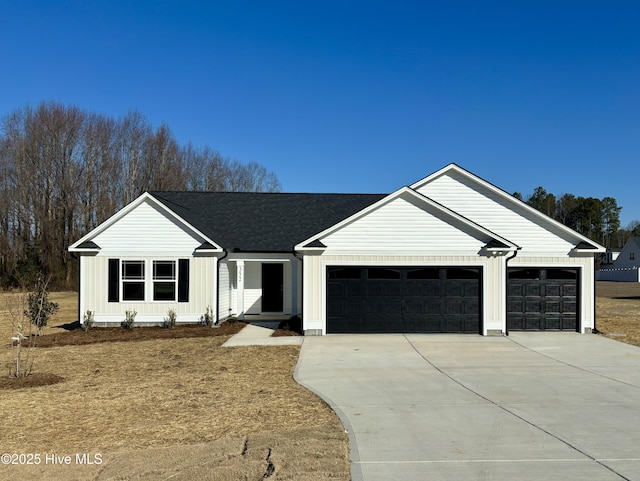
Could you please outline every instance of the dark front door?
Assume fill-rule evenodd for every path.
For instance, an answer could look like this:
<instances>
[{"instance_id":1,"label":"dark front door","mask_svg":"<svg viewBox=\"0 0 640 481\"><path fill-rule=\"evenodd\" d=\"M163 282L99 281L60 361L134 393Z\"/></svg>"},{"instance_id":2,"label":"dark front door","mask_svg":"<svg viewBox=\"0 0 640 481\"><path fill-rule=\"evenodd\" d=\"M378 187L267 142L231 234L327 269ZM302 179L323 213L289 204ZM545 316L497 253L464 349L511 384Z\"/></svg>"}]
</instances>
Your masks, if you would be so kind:
<instances>
[{"instance_id":1,"label":"dark front door","mask_svg":"<svg viewBox=\"0 0 640 481\"><path fill-rule=\"evenodd\" d=\"M284 265L280 263L264 263L262 266L262 312L283 312L284 277L283 273Z\"/></svg>"}]
</instances>

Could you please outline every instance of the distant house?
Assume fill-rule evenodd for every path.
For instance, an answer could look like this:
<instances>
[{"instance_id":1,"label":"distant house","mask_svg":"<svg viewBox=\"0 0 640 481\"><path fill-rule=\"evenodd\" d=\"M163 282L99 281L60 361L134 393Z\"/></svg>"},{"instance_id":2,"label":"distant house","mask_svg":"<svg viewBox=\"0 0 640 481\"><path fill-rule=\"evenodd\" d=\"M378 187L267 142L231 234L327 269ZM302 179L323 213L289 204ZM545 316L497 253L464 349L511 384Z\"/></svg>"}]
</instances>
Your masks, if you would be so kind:
<instances>
[{"instance_id":1,"label":"distant house","mask_svg":"<svg viewBox=\"0 0 640 481\"><path fill-rule=\"evenodd\" d=\"M620 248L609 248L603 256L601 266L609 268L612 267L615 261L619 256L622 249Z\"/></svg>"},{"instance_id":2,"label":"distant house","mask_svg":"<svg viewBox=\"0 0 640 481\"><path fill-rule=\"evenodd\" d=\"M136 310L140 324L161 323L169 308L175 310L179 322L196 322L209 305L217 322L229 317L301 315L305 335L341 333L469 333L499 335L518 330L591 332L595 322L594 259L606 249L459 166L451 164L417 182L389 194L321 194L193 192L155 192L145 193L69 247L79 258L80 318L86 310L94 311L96 325L118 325L128 310Z\"/></svg>"},{"instance_id":3,"label":"distant house","mask_svg":"<svg viewBox=\"0 0 640 481\"><path fill-rule=\"evenodd\" d=\"M634 282L640 282L640 236L635 236L630 238L620 252L616 255L612 253L613 262L609 264L603 264L597 273L596 280L609 281Z\"/></svg>"}]
</instances>

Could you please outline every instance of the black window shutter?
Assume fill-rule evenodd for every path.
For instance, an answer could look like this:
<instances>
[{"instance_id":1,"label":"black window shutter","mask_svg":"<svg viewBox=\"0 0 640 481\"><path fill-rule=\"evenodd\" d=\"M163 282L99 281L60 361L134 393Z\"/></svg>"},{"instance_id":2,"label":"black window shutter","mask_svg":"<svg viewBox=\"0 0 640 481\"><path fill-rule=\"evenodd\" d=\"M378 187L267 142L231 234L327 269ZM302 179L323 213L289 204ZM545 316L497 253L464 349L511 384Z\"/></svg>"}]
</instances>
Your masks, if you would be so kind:
<instances>
[{"instance_id":1,"label":"black window shutter","mask_svg":"<svg viewBox=\"0 0 640 481\"><path fill-rule=\"evenodd\" d=\"M178 302L189 302L189 259L179 259L178 280Z\"/></svg>"},{"instance_id":2,"label":"black window shutter","mask_svg":"<svg viewBox=\"0 0 640 481\"><path fill-rule=\"evenodd\" d=\"M108 302L119 302L119 259L108 259Z\"/></svg>"}]
</instances>

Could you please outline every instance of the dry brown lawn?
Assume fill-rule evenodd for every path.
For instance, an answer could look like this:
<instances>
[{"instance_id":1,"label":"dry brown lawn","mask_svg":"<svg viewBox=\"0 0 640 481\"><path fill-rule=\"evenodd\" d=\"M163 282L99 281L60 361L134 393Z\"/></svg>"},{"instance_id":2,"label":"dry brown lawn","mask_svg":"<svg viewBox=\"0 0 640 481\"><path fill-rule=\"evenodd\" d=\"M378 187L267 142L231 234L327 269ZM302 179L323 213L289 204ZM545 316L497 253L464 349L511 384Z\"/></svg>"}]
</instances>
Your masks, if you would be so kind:
<instances>
[{"instance_id":1,"label":"dry brown lawn","mask_svg":"<svg viewBox=\"0 0 640 481\"><path fill-rule=\"evenodd\" d=\"M0 466L0 479L121 480L189 479L218 480L262 479L349 480L348 439L337 417L325 403L295 382L291 376L299 354L298 346L220 348L228 336L188 338L159 339L39 348L34 349L34 373L46 372L63 377L64 381L48 386L0 391L0 453L41 453L40 464L29 466ZM76 320L76 297L68 292L52 295L52 300L61 303L61 311L45 330L45 336L64 331L60 326ZM75 453L100 454L102 463L93 465L76 464ZM10 317L0 311L0 334L7 340L11 334ZM71 465L54 465L44 457L48 455L71 456ZM14 356L8 345L2 342L2 359L7 362Z\"/></svg>"},{"instance_id":2,"label":"dry brown lawn","mask_svg":"<svg viewBox=\"0 0 640 481\"><path fill-rule=\"evenodd\" d=\"M640 346L640 283L620 282L606 282L602 281L596 283L596 327L601 334L626 343Z\"/></svg>"},{"instance_id":3,"label":"dry brown lawn","mask_svg":"<svg viewBox=\"0 0 640 481\"><path fill-rule=\"evenodd\" d=\"M223 336L140 340L136 342L116 342L35 348L35 373L47 373L62 377L63 381L53 385L12 390L0 390L0 453L37 453L41 455L39 465L0 466L0 479L97 480L260 480L349 480L348 439L337 417L324 402L295 383L291 376L299 353L297 346L220 348L230 333ZM602 335L640 346L640 284L598 282L596 287L597 301L597 326ZM52 294L52 299L62 307L43 333L53 339L66 335L81 336L82 332L67 332L77 313L77 294L65 292ZM14 357L7 342L12 335L11 320L5 309L11 296L0 294L0 352L3 365ZM89 460L100 454L100 464L77 464L75 454L89 453ZM71 456L69 465L54 463L46 455Z\"/></svg>"}]
</instances>

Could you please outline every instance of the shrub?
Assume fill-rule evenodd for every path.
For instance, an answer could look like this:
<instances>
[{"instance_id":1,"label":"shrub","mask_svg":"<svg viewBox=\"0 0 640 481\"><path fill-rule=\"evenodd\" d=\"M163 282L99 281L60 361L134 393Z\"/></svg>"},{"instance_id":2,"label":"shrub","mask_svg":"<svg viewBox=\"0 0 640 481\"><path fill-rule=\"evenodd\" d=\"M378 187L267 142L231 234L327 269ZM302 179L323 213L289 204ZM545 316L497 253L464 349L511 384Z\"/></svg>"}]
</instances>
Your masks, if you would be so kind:
<instances>
[{"instance_id":1,"label":"shrub","mask_svg":"<svg viewBox=\"0 0 640 481\"><path fill-rule=\"evenodd\" d=\"M89 330L93 327L94 323L94 312L90 310L87 310L83 317L82 327L84 331L88 331Z\"/></svg>"},{"instance_id":2,"label":"shrub","mask_svg":"<svg viewBox=\"0 0 640 481\"><path fill-rule=\"evenodd\" d=\"M136 314L137 316L137 311L133 310L128 310L126 311L125 312L125 318L126 319L121 322L121 327L124 329L131 329L133 326L135 319Z\"/></svg>"},{"instance_id":3,"label":"shrub","mask_svg":"<svg viewBox=\"0 0 640 481\"><path fill-rule=\"evenodd\" d=\"M207 306L205 312L200 318L199 324L202 325L210 327L213 325L214 318L211 306Z\"/></svg>"},{"instance_id":4,"label":"shrub","mask_svg":"<svg viewBox=\"0 0 640 481\"><path fill-rule=\"evenodd\" d=\"M48 292L47 288L49 280L40 275L35 286L35 291L28 295L27 308L23 313L38 330L38 334L41 334L43 328L47 325L48 321L59 308L58 304L48 300Z\"/></svg>"},{"instance_id":5,"label":"shrub","mask_svg":"<svg viewBox=\"0 0 640 481\"><path fill-rule=\"evenodd\" d=\"M167 313L167 317L164 318L163 327L171 329L175 327L177 318L177 315L174 309L169 309Z\"/></svg>"}]
</instances>

